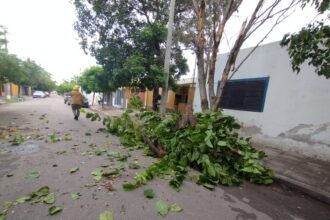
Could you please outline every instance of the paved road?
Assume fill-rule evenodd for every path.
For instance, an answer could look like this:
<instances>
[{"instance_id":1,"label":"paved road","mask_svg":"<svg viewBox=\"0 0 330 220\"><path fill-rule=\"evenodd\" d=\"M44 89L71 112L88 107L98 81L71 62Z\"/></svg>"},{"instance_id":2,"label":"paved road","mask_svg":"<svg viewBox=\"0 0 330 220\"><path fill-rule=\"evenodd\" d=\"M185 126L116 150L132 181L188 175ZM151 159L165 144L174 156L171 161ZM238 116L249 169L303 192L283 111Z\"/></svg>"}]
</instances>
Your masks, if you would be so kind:
<instances>
[{"instance_id":1,"label":"paved road","mask_svg":"<svg viewBox=\"0 0 330 220\"><path fill-rule=\"evenodd\" d=\"M22 219L27 220L49 219L82 220L97 219L100 213L106 210L113 212L114 219L137 220L171 219L194 220L235 219L239 220L268 219L329 219L330 213L330 207L320 202L276 184L267 187L246 183L238 187L217 187L215 191L210 191L193 183L189 180L185 181L181 191L177 192L170 188L166 180L156 179L147 185L130 192L126 192L121 189L121 184L127 181L131 181L136 172L143 171L143 167L150 165L153 159L143 156L143 151L131 151L127 162L120 162L116 160L111 160L104 154L98 156L94 154L100 149L128 154L128 150L119 146L117 137L96 131L101 127L101 123L91 122L82 117L78 121L74 121L70 107L63 104L63 100L59 95L44 99L34 99L20 103L0 105L0 131L2 135L0 141L0 205L7 201L13 201L34 191L43 186L49 186L51 192L55 192L56 198L55 206L64 206L63 211L53 216L48 216L48 209L51 205L39 203L33 205L28 202L14 206L8 210L7 219L12 220ZM105 182L101 181L94 187L84 187L93 181L92 171L105 165L109 167L101 169L109 171L120 165L126 167L121 176L112 182L115 191L110 191L103 186ZM171 212L164 218L154 212L154 204L159 200L178 204L185 210L179 213ZM14 133L24 135L26 140L20 146L12 146L9 142L15 135ZM155 199L148 199L144 197L143 192L147 188L153 188L156 194ZM128 162L138 161L142 168L138 170L128 169ZM27 178L27 173L35 170L40 172L40 178ZM60 137L61 141L54 143L50 140L49 135ZM79 200L73 200L70 193L78 193L82 194ZM79 167L79 171L69 174L72 167ZM12 134L9 138L5 139L5 134ZM73 138L65 141L65 136ZM48 136L49 141L45 142Z\"/></svg>"}]
</instances>

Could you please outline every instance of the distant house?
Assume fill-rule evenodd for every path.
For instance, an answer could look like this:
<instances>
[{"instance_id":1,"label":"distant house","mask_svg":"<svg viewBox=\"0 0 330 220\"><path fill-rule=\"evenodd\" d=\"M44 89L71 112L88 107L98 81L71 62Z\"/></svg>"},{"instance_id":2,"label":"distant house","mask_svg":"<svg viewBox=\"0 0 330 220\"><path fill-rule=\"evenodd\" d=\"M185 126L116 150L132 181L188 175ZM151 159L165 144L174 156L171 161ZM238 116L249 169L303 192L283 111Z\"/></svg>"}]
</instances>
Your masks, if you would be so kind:
<instances>
[{"instance_id":1,"label":"distant house","mask_svg":"<svg viewBox=\"0 0 330 220\"><path fill-rule=\"evenodd\" d=\"M24 86L20 86L15 84L13 83L7 82L9 83L0 83L0 96L3 97L8 97L15 96L13 97L22 96L30 96L31 94L31 87Z\"/></svg>"},{"instance_id":2,"label":"distant house","mask_svg":"<svg viewBox=\"0 0 330 220\"><path fill-rule=\"evenodd\" d=\"M188 78L190 79L182 79L176 82L179 87L178 91L174 91L170 90L168 92L168 97L166 105L166 109L169 111L183 111L185 108L189 99L193 101L194 87L194 83L192 78ZM130 97L135 96L139 96L142 102L144 107L148 109L152 109L153 99L153 92L152 90L148 90L144 92L135 92L130 90L126 88L125 93L125 97L127 105L129 108L130 104ZM160 95L162 90L160 87Z\"/></svg>"},{"instance_id":3,"label":"distant house","mask_svg":"<svg viewBox=\"0 0 330 220\"><path fill-rule=\"evenodd\" d=\"M231 80L226 85L221 105L225 113L235 116L239 120L243 126L242 133L253 137L253 141L258 144L268 145L284 149L289 149L301 152L307 155L313 155L330 161L330 81L317 75L314 68L305 64L302 66L301 71L298 75L292 71L286 49L280 47L279 42L273 42L259 47L243 65ZM221 75L228 54L221 54L216 65L215 89L217 89L220 83ZM197 84L193 107L195 112L201 111L199 90ZM251 47L240 51L238 58L238 64L252 49Z\"/></svg>"}]
</instances>

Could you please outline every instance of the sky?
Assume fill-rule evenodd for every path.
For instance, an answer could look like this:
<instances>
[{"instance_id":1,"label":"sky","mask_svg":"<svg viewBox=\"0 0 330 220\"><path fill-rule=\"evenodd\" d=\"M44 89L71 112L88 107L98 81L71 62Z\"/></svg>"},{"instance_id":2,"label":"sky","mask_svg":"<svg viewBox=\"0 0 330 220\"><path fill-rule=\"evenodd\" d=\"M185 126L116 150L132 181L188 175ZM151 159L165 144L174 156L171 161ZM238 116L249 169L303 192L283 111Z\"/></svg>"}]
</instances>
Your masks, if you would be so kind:
<instances>
[{"instance_id":1,"label":"sky","mask_svg":"<svg viewBox=\"0 0 330 220\"><path fill-rule=\"evenodd\" d=\"M21 58L30 58L46 70L52 74L52 78L60 83L63 79L69 80L75 75L77 75L86 68L96 64L95 58L85 55L83 51L80 47L77 34L73 28L73 24L76 19L74 7L69 0L0 0L0 24L6 26L8 30L8 37L9 42L8 46L9 52L17 55Z\"/></svg>"},{"instance_id":2,"label":"sky","mask_svg":"<svg viewBox=\"0 0 330 220\"><path fill-rule=\"evenodd\" d=\"M73 25L76 19L75 10L70 0L0 0L0 25L6 26L8 30L8 38L9 42L8 46L9 52L15 54L24 59L29 58L35 61L47 71L52 74L52 78L58 82L65 80L69 80L74 76L79 75L84 69L96 64L96 62L94 58L85 54L80 47L77 34L73 28ZM305 10L302 13L299 8L296 13L276 28L273 32L263 43L267 43L281 40L285 33L297 31L315 18L315 10ZM190 73L186 76L191 78L194 67L195 60L190 51L183 54L188 58L188 62L190 69ZM256 36L247 41L244 47L249 47L254 45L261 33L256 33ZM235 40L235 34L230 35L228 32L228 39ZM241 23L246 17L237 18L237 22ZM226 51L225 46L222 51ZM248 9L248 5L244 7Z\"/></svg>"}]
</instances>

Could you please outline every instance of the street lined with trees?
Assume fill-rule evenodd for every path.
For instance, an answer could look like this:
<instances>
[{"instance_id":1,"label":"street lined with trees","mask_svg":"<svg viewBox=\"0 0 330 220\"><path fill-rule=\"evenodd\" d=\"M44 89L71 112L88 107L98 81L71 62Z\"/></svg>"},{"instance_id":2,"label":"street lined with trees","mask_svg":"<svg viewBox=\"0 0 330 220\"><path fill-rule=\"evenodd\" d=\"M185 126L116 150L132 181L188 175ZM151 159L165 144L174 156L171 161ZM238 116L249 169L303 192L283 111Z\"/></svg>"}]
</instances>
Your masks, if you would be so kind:
<instances>
[{"instance_id":1,"label":"street lined with trees","mask_svg":"<svg viewBox=\"0 0 330 220\"><path fill-rule=\"evenodd\" d=\"M51 79L51 74L47 72L44 68L39 65L34 61L30 59L20 59L17 55L8 53L7 45L8 41L6 35L7 30L4 26L0 26L0 83L9 82L14 83L21 86L30 86L34 90L50 91L54 90L56 86L55 82Z\"/></svg>"}]
</instances>

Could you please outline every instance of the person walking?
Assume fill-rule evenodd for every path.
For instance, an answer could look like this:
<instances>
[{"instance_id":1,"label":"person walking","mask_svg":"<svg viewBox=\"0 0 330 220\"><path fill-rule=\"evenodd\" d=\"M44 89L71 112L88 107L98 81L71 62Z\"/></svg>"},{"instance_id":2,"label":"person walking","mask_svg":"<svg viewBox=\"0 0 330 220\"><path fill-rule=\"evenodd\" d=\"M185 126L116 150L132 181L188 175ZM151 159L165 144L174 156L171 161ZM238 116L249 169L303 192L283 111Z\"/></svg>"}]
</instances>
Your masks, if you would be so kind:
<instances>
[{"instance_id":1,"label":"person walking","mask_svg":"<svg viewBox=\"0 0 330 220\"><path fill-rule=\"evenodd\" d=\"M82 107L84 99L82 94L79 91L79 86L77 85L75 85L70 93L71 99L71 105L75 120L78 120L80 113L80 108Z\"/></svg>"}]
</instances>

